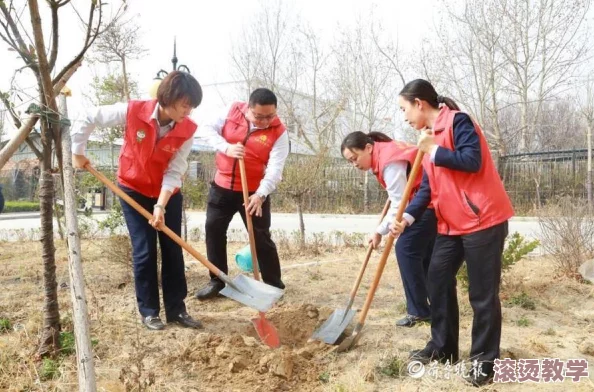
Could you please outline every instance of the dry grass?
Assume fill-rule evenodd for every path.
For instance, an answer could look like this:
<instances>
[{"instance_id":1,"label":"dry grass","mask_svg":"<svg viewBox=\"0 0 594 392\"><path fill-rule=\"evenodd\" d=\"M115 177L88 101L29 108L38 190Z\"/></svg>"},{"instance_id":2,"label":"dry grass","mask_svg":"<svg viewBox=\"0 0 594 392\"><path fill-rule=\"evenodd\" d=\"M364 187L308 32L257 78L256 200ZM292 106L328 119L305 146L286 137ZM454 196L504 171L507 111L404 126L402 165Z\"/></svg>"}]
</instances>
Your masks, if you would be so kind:
<instances>
[{"instance_id":1,"label":"dry grass","mask_svg":"<svg viewBox=\"0 0 594 392\"><path fill-rule=\"evenodd\" d=\"M304 338L334 309L344 307L351 286L365 253L363 249L337 249L282 259L287 293L268 317L275 322L286 346L271 358L271 351L259 344L249 320L255 315L253 311L227 299L201 303L191 298L192 294L209 279L206 270L186 255L189 268L187 273L190 296L187 302L189 312L204 321L205 331L196 332L171 326L158 333L146 331L138 322L133 283L129 265L107 255L104 241L90 240L82 243L92 337L97 340L94 350L99 387L104 391L146 390L151 391L260 391L284 390L305 391L421 391L430 390L451 391L476 390L454 375L450 381L426 376L416 380L399 371L406 362L408 350L423 347L430 335L429 325L407 329L396 329L393 322L403 313L403 292L395 260L389 261L367 320L360 346L348 353L336 354L329 348L306 344ZM501 355L516 358L587 358L590 363L590 379L575 383L529 385L530 390L549 391L592 390L594 375L592 352L578 348L594 344L594 287L554 274L554 265L548 258L521 260L509 273L508 283L502 291L504 320ZM0 391L71 391L77 389L75 358L71 355L57 358L54 369L47 369L34 359L42 318L42 286L39 244L34 242L0 243L0 317L10 321L11 330L0 334ZM468 355L472 316L466 293L460 290L460 321L461 356ZM59 289L59 298L64 330L72 330L69 288ZM67 283L67 260L63 244L57 243L58 284ZM286 357L293 363L293 374L287 379L274 375L272 364ZM517 391L527 389L523 384L488 385L484 390ZM361 287L368 287L380 256L374 253ZM230 245L230 275L238 274L231 257L244 243ZM307 303L319 311L318 318L305 318ZM516 321L523 317L531 321L528 326L519 326ZM534 302L534 310L520 306L529 299ZM365 295L362 290L354 306L361 306ZM194 244L199 251L204 252L203 244ZM513 298L522 298L511 304L507 303Z\"/></svg>"}]
</instances>

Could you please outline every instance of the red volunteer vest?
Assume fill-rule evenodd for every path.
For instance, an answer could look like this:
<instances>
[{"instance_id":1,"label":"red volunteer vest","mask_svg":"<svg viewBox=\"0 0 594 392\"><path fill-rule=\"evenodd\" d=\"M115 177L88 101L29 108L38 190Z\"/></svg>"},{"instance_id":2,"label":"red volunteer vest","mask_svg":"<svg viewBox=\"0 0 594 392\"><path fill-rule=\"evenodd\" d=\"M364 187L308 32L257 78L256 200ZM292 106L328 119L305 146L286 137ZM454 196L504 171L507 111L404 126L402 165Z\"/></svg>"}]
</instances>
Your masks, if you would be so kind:
<instances>
[{"instance_id":1,"label":"red volunteer vest","mask_svg":"<svg viewBox=\"0 0 594 392\"><path fill-rule=\"evenodd\" d=\"M197 125L187 117L182 122L178 123L162 138L157 142L158 131L156 121L151 118L157 103L156 99L147 101L129 101L124 139L119 158L118 181L123 185L134 190L147 197L157 198L160 193L164 174L168 167L170 161L182 145L194 135Z\"/></svg>"},{"instance_id":2,"label":"red volunteer vest","mask_svg":"<svg viewBox=\"0 0 594 392\"><path fill-rule=\"evenodd\" d=\"M386 188L385 180L383 178L383 171L386 166L397 161L406 161L409 165L408 170L412 169L416 156L418 150L417 146L398 141L391 142L375 142L372 154L372 170L378 181L385 190ZM408 201L412 200L419 188L422 180L422 170L420 170L414 182L414 185ZM427 208L433 208L431 204Z\"/></svg>"},{"instance_id":3,"label":"red volunteer vest","mask_svg":"<svg viewBox=\"0 0 594 392\"><path fill-rule=\"evenodd\" d=\"M246 174L248 185L248 191L253 192L257 190L264 175L272 147L285 130L285 126L278 117L273 120L268 128L255 130L249 134L248 121L245 117L248 107L247 103L237 102L232 105L222 130L222 136L228 143L233 144L241 143L245 145L245 153L244 160L246 168ZM214 181L220 187L236 191L242 191L240 171L237 159L229 157L223 153L217 152L215 161L217 170Z\"/></svg>"},{"instance_id":4,"label":"red volunteer vest","mask_svg":"<svg viewBox=\"0 0 594 392\"><path fill-rule=\"evenodd\" d=\"M475 128L480 140L481 160L480 170L476 173L468 173L437 166L432 163L428 155L424 157L423 165L428 177L431 189L431 198L438 220L438 233L448 235L461 235L480 231L504 222L514 215L513 207L495 166L485 137L479 125L474 123ZM444 106L434 124L435 140L438 145L454 151L453 130L454 115L459 112L452 110Z\"/></svg>"}]
</instances>

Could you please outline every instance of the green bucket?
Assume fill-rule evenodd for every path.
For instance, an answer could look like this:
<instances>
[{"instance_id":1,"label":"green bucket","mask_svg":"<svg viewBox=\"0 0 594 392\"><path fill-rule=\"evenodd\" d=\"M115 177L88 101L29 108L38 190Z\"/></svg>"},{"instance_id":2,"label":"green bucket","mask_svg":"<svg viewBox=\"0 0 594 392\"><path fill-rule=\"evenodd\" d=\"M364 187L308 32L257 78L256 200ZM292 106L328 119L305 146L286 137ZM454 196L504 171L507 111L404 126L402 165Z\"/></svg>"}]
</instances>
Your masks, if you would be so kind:
<instances>
[{"instance_id":1,"label":"green bucket","mask_svg":"<svg viewBox=\"0 0 594 392\"><path fill-rule=\"evenodd\" d=\"M241 270L245 272L253 272L253 268L251 252L249 244L248 245L239 250L235 256L236 263Z\"/></svg>"}]
</instances>

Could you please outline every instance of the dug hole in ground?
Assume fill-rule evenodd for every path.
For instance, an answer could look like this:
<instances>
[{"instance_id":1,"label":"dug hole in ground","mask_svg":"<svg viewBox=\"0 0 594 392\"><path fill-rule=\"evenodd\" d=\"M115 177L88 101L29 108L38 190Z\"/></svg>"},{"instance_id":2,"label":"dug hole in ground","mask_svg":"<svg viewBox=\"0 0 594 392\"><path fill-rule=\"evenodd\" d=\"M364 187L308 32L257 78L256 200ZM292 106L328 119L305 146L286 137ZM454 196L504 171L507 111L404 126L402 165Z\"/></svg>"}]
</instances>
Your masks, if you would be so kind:
<instances>
[{"instance_id":1,"label":"dug hole in ground","mask_svg":"<svg viewBox=\"0 0 594 392\"><path fill-rule=\"evenodd\" d=\"M394 322L405 314L403 291L395 259L389 260L367 320L359 346L347 353L336 354L335 347L307 340L335 308L343 308L365 253L364 247L341 248L318 246L306 252L280 248L286 294L266 315L278 330L282 346L274 351L261 343L251 323L257 312L226 298L203 302L194 299L193 294L209 280L207 270L186 254L188 288L187 311L203 322L205 330L195 331L172 325L160 332L148 331L140 324L135 301L133 277L125 251L118 251L128 238L83 240L84 268L98 386L103 391L412 391L437 390L449 391L476 390L459 377L425 376L416 380L407 374L408 350L422 348L430 336L430 327L425 324L408 329L395 327ZM594 389L594 286L556 275L550 259L540 257L521 260L505 276L501 294L503 310L502 358L586 358L590 364L590 377L575 383L568 379L564 383L498 384L487 386L486 390L590 391ZM34 357L42 324L43 283L41 274L40 247L38 242L0 243L0 317L10 321L10 328L0 333L0 391L77 391L76 359L71 346L48 365L47 361L37 361ZM63 335L73 331L66 250L58 240L56 260ZM461 358L468 358L472 313L465 290L459 288ZM379 253L373 254L354 307L361 308L379 258ZM230 277L239 273L232 256L246 243L231 243L229 247ZM194 242L193 247L205 254L203 242Z\"/></svg>"}]
</instances>

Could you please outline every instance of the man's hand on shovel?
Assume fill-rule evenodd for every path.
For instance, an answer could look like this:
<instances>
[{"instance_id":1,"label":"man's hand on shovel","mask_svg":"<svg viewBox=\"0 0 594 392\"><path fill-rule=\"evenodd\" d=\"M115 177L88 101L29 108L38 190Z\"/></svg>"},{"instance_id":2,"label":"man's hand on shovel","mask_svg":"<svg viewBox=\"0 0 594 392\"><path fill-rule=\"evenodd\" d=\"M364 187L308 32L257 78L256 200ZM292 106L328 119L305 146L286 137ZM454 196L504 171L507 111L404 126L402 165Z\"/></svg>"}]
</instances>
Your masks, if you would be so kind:
<instances>
[{"instance_id":1,"label":"man's hand on shovel","mask_svg":"<svg viewBox=\"0 0 594 392\"><path fill-rule=\"evenodd\" d=\"M264 200L260 195L256 193L248 197L248 203L247 210L250 215L260 217L262 216L262 207Z\"/></svg>"}]
</instances>

